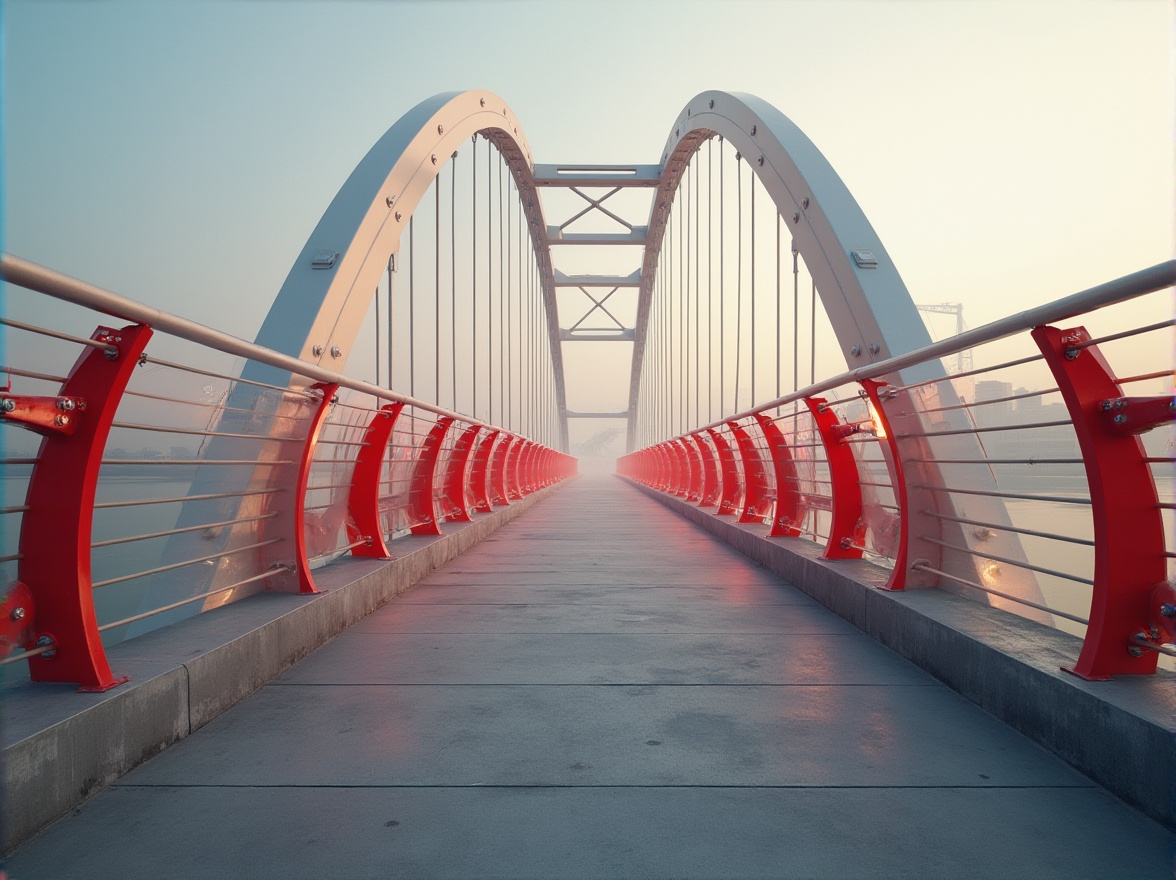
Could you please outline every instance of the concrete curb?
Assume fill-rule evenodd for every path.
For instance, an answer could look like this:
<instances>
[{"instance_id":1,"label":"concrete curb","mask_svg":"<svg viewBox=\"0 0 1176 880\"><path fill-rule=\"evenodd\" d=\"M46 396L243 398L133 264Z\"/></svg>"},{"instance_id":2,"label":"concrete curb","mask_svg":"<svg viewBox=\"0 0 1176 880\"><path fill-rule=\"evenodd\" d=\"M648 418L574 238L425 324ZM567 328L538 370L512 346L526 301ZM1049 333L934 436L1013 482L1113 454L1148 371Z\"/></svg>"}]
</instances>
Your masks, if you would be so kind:
<instances>
[{"instance_id":1,"label":"concrete curb","mask_svg":"<svg viewBox=\"0 0 1176 880\"><path fill-rule=\"evenodd\" d=\"M79 694L72 685L7 681L3 689L3 849L6 853L147 759L200 728L344 630L560 488L556 484L489 514L476 514L473 523L444 523L442 536L397 539L395 560L342 560L315 572L322 593L310 596L266 592L161 629L112 648L108 656L115 674L129 674L132 682L102 694Z\"/></svg>"},{"instance_id":2,"label":"concrete curb","mask_svg":"<svg viewBox=\"0 0 1176 880\"><path fill-rule=\"evenodd\" d=\"M1154 676L1124 677L1108 682L1086 682L1060 670L1078 656L1081 639L942 590L883 591L889 572L862 560L823 560L820 547L804 539L767 539L763 524L742 524L713 515L689 502L621 477L660 503L715 535L1048 750L1168 828L1176 830L1176 675L1163 671Z\"/></svg>"}]
</instances>

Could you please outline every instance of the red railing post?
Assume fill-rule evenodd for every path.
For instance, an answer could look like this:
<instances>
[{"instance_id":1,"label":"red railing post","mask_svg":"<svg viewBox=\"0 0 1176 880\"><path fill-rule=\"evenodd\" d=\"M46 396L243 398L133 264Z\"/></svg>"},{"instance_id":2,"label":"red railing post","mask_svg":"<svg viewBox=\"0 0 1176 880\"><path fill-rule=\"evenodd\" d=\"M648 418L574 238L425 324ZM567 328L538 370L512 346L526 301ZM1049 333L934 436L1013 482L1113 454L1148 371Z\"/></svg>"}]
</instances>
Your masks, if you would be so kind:
<instances>
[{"instance_id":1,"label":"red railing post","mask_svg":"<svg viewBox=\"0 0 1176 880\"><path fill-rule=\"evenodd\" d=\"M504 465L506 496L508 501L521 500L524 496L520 482L520 472L519 463L527 443L526 439L519 436L515 436Z\"/></svg>"},{"instance_id":2,"label":"red railing post","mask_svg":"<svg viewBox=\"0 0 1176 880\"><path fill-rule=\"evenodd\" d=\"M703 498L703 463L695 442L696 435L685 436L682 441L690 467L690 481L687 488L686 499L691 502L698 503Z\"/></svg>"},{"instance_id":3,"label":"red railing post","mask_svg":"<svg viewBox=\"0 0 1176 880\"><path fill-rule=\"evenodd\" d=\"M491 456L500 433L497 429L492 429L477 442L477 449L473 456L470 472L470 483L474 497L473 510L480 512L491 512L493 508L491 497L491 489L489 483Z\"/></svg>"},{"instance_id":4,"label":"red railing post","mask_svg":"<svg viewBox=\"0 0 1176 880\"><path fill-rule=\"evenodd\" d=\"M389 558L393 556L385 541L380 514L380 489L385 453L403 404L398 402L383 406L377 411L366 429L352 472L348 501L349 518L346 524L349 544L367 537L368 543L351 548L353 557Z\"/></svg>"},{"instance_id":5,"label":"red railing post","mask_svg":"<svg viewBox=\"0 0 1176 880\"><path fill-rule=\"evenodd\" d=\"M844 438L855 432L856 428L841 423L824 398L812 397L805 399L825 451L830 473L832 504L830 534L823 556L829 559L858 558L862 556L861 544L864 537L862 498L859 470L853 451Z\"/></svg>"},{"instance_id":6,"label":"red railing post","mask_svg":"<svg viewBox=\"0 0 1176 880\"><path fill-rule=\"evenodd\" d=\"M698 450L703 469L703 482L700 503L700 507L713 507L718 505L721 493L721 484L714 449L706 440L702 432L693 435L693 440Z\"/></svg>"},{"instance_id":7,"label":"red railing post","mask_svg":"<svg viewBox=\"0 0 1176 880\"><path fill-rule=\"evenodd\" d=\"M872 414L878 437L882 442L883 456L898 509L899 532L894 555L894 566L885 588L889 590L902 590L907 586L908 566L908 556L911 538L910 531L910 510L906 480L897 436L891 426L882 398L887 395L888 383L865 378L861 383L866 392L872 408ZM929 505L933 499L926 499Z\"/></svg>"},{"instance_id":8,"label":"red railing post","mask_svg":"<svg viewBox=\"0 0 1176 880\"><path fill-rule=\"evenodd\" d=\"M509 456L510 448L515 441L515 437L504 432L499 432L501 438L494 448L490 462L490 479L491 501L493 506L508 506L509 502L506 481L506 463Z\"/></svg>"},{"instance_id":9,"label":"red railing post","mask_svg":"<svg viewBox=\"0 0 1176 880\"><path fill-rule=\"evenodd\" d=\"M448 463L444 486L444 492L451 509L445 520L467 522L472 521L467 500L468 475L470 471L470 458L476 444L476 438L481 429L479 425L471 425L466 428L456 442Z\"/></svg>"},{"instance_id":10,"label":"red railing post","mask_svg":"<svg viewBox=\"0 0 1176 880\"><path fill-rule=\"evenodd\" d=\"M1031 332L1053 374L1073 422L1084 461L1091 497L1095 550L1092 600L1086 637L1077 662L1068 671L1086 680L1103 680L1118 674L1150 674L1157 670L1157 652L1146 650L1138 641L1159 643L1162 631L1152 620L1163 618L1158 607L1166 581L1165 536L1157 490L1139 434L1174 417L1171 397L1166 408L1153 412L1139 400L1123 397L1114 373L1084 327L1063 330L1042 325ZM1143 410L1147 415L1136 420L1134 410Z\"/></svg>"},{"instance_id":11,"label":"red railing post","mask_svg":"<svg viewBox=\"0 0 1176 880\"><path fill-rule=\"evenodd\" d=\"M50 647L45 653L28 658L32 681L75 682L81 691L105 691L129 680L126 676L113 676L98 631L92 593L91 546L94 501L101 460L116 411L137 362L153 332L146 325L132 325L120 329L98 327L91 337L108 348L87 348L76 361L62 387L52 425L28 427L44 436L28 486L19 542L18 582L26 585L33 599L30 640L23 648ZM19 397L5 393L5 400L19 401ZM72 435L60 430L73 427Z\"/></svg>"},{"instance_id":12,"label":"red railing post","mask_svg":"<svg viewBox=\"0 0 1176 880\"><path fill-rule=\"evenodd\" d=\"M746 429L732 421L730 426L742 459L745 490L743 507L738 518L738 522L749 522L762 521L769 506L769 489L762 457Z\"/></svg>"},{"instance_id":13,"label":"red railing post","mask_svg":"<svg viewBox=\"0 0 1176 880\"><path fill-rule=\"evenodd\" d=\"M299 460L293 499L293 540L295 549L294 560L297 577L297 592L311 594L318 592L310 569L308 546L308 531L322 525L307 517L304 505L314 456L318 440L332 405L337 399L338 386L334 384L317 383L311 387L323 395L309 421ZM267 581L267 589L278 592L293 591L285 589L281 579ZM327 529L337 533L338 521L334 520ZM280 471L275 470L274 479L280 479ZM322 534L325 541L332 537Z\"/></svg>"},{"instance_id":14,"label":"red railing post","mask_svg":"<svg viewBox=\"0 0 1176 880\"><path fill-rule=\"evenodd\" d=\"M728 443L716 429L707 429L718 455L721 475L720 484L720 497L718 506L717 515L734 515L737 510L737 501L740 488L739 477L733 454Z\"/></svg>"},{"instance_id":15,"label":"red railing post","mask_svg":"<svg viewBox=\"0 0 1176 880\"><path fill-rule=\"evenodd\" d=\"M420 456L414 468L410 491L409 505L411 522L416 522L410 528L411 533L417 535L442 535L435 508L434 493L436 468L446 433L454 420L450 417L440 416L436 421L421 447Z\"/></svg>"},{"instance_id":16,"label":"red railing post","mask_svg":"<svg viewBox=\"0 0 1176 880\"><path fill-rule=\"evenodd\" d=\"M673 483L670 489L671 494L681 498L686 496L690 478L689 462L685 453L685 449L681 439L671 440L668 444L668 451L671 459L673 472Z\"/></svg>"},{"instance_id":17,"label":"red railing post","mask_svg":"<svg viewBox=\"0 0 1176 880\"><path fill-rule=\"evenodd\" d=\"M772 419L764 413L757 413L756 418L764 435L773 463L776 495L770 537L795 537L801 534L800 526L803 520L805 513L797 468L784 434Z\"/></svg>"}]
</instances>

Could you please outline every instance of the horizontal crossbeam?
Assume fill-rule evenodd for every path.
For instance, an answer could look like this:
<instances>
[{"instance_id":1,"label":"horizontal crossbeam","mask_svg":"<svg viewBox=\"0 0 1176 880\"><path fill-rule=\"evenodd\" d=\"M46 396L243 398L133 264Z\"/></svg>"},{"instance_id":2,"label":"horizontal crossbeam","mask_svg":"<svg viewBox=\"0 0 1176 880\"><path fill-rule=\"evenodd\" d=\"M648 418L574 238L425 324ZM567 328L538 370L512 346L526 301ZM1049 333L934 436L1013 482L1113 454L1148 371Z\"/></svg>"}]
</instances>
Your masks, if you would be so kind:
<instances>
[{"instance_id":1,"label":"horizontal crossbeam","mask_svg":"<svg viewBox=\"0 0 1176 880\"><path fill-rule=\"evenodd\" d=\"M597 419L610 419L627 420L629 416L628 411L614 412L574 412L569 410L566 414L568 418Z\"/></svg>"},{"instance_id":2,"label":"horizontal crossbeam","mask_svg":"<svg viewBox=\"0 0 1176 880\"><path fill-rule=\"evenodd\" d=\"M535 164L533 172L533 182L536 187L656 187L660 181L661 171L659 165L579 165Z\"/></svg>"},{"instance_id":3,"label":"horizontal crossbeam","mask_svg":"<svg viewBox=\"0 0 1176 880\"><path fill-rule=\"evenodd\" d=\"M642 270L638 269L626 276L586 275L568 275L558 270L554 270L554 287L606 287L615 288L626 287L639 288L642 280Z\"/></svg>"},{"instance_id":4,"label":"horizontal crossbeam","mask_svg":"<svg viewBox=\"0 0 1176 880\"><path fill-rule=\"evenodd\" d=\"M610 341L632 342L635 338L635 330L630 327L609 332L595 329L583 331L575 331L567 329L561 329L560 334L561 341Z\"/></svg>"},{"instance_id":5,"label":"horizontal crossbeam","mask_svg":"<svg viewBox=\"0 0 1176 880\"><path fill-rule=\"evenodd\" d=\"M643 226L634 227L630 233L566 233L557 226L549 226L547 230L547 240L549 245L630 245L645 246L648 227Z\"/></svg>"}]
</instances>

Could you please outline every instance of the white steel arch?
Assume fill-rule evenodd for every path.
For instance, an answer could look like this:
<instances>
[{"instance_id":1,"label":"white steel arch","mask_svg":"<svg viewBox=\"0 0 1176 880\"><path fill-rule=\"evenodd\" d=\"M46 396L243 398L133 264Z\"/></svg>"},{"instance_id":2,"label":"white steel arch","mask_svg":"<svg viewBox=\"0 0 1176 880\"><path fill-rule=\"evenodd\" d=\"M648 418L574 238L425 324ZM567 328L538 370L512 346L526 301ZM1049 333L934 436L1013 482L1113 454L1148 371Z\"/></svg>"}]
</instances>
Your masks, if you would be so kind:
<instances>
[{"instance_id":1,"label":"white steel arch","mask_svg":"<svg viewBox=\"0 0 1176 880\"><path fill-rule=\"evenodd\" d=\"M566 394L551 262L542 209L533 181L534 159L517 117L501 98L487 90L441 93L409 110L377 141L346 180L303 247L279 291L256 338L256 343L335 371L342 370L391 254L398 254L401 237L413 212L454 152L472 135L480 134L495 143L514 177L539 263L563 450L567 448ZM244 378L276 381L270 368L250 363L243 374Z\"/></svg>"},{"instance_id":2,"label":"white steel arch","mask_svg":"<svg viewBox=\"0 0 1176 880\"><path fill-rule=\"evenodd\" d=\"M813 280L850 369L930 344L930 338L905 285L881 241L845 184L807 136L774 106L751 94L708 91L693 98L678 116L661 157L661 181L650 210L648 241L644 254L629 398L629 452L635 443L636 417L652 293L669 212L685 169L701 144L715 136L728 140L749 164L780 212Z\"/></svg>"},{"instance_id":3,"label":"white steel arch","mask_svg":"<svg viewBox=\"0 0 1176 880\"><path fill-rule=\"evenodd\" d=\"M931 340L915 304L875 230L837 173L807 136L774 106L751 94L706 91L693 98L679 114L661 157L661 179L651 207L638 307L628 409L628 452L635 449L639 397L651 306L661 248L671 208L685 170L702 143L715 136L728 140L748 163L781 214L815 285L850 370L929 345ZM941 505L957 515L954 499L940 499L924 489L912 492L908 500L917 527L909 546L910 555L980 581L979 560L946 560L934 536L951 538L959 545L993 553L977 536L954 525L930 519L927 512ZM1040 603L1041 594L1034 574L1022 569L1002 574L1002 588L1009 592ZM902 370L895 377L896 385L945 378L947 373L937 361ZM1011 523L1000 498L976 498L971 505L1001 527ZM995 539L1003 556L1024 562L1024 552L1017 534L1005 531ZM963 432L954 440L960 458L983 459L983 451L975 437ZM969 472L969 485L996 490L992 469L977 464ZM925 482L949 486L936 462L925 464ZM907 586L936 586L937 577L909 571ZM967 416L960 410L942 416L952 427L967 428ZM938 390L948 407L959 403L949 382ZM1017 607L1007 600L986 596L990 604L1011 609ZM918 440L907 440L916 458ZM1032 613L1035 618L1047 620L1049 615Z\"/></svg>"}]
</instances>

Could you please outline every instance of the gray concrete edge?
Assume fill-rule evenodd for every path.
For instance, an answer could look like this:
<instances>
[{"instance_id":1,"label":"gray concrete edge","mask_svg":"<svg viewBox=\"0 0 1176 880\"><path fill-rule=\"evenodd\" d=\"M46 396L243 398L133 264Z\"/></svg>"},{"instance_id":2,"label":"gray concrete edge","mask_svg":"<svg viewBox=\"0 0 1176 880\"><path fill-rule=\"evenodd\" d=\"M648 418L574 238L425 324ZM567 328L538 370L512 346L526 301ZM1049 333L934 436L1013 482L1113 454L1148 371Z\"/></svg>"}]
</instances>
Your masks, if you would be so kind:
<instances>
[{"instance_id":1,"label":"gray concrete edge","mask_svg":"<svg viewBox=\"0 0 1176 880\"><path fill-rule=\"evenodd\" d=\"M394 560L341 559L315 572L319 595L300 595L266 592L174 624L113 647L107 654L114 674L129 674L132 681L102 694L79 694L73 685L6 681L3 691L3 852L9 851L147 759L190 734L242 700L284 670L560 488L558 483L489 513L475 514L472 523L443 523L441 537L405 537L393 542Z\"/></svg>"},{"instance_id":2,"label":"gray concrete edge","mask_svg":"<svg viewBox=\"0 0 1176 880\"><path fill-rule=\"evenodd\" d=\"M739 524L731 517L719 517L693 504L623 477L630 484L727 543L1054 754L1147 815L1176 831L1176 675L1162 671L1153 676L1124 676L1108 682L1086 682L1060 669L1076 660L1082 641L1074 636L942 590L885 591L889 571L864 560L824 560L821 546L800 538L768 538L761 523Z\"/></svg>"}]
</instances>

